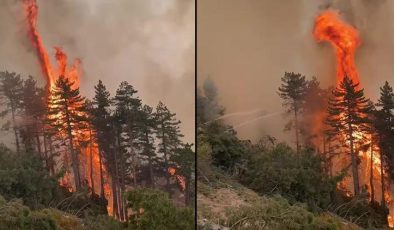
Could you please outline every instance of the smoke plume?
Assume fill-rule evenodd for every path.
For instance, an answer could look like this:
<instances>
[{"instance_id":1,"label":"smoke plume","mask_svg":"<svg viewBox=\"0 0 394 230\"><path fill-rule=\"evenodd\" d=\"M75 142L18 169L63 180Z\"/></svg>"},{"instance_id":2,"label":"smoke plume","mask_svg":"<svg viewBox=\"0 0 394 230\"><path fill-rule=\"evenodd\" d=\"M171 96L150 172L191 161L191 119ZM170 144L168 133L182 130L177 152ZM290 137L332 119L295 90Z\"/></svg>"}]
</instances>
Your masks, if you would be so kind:
<instances>
[{"instance_id":1,"label":"smoke plume","mask_svg":"<svg viewBox=\"0 0 394 230\"><path fill-rule=\"evenodd\" d=\"M360 31L361 44L356 53L356 64L359 70L360 80L365 87L366 95L375 101L379 95L379 88L387 80L393 86L394 62L394 26L393 22L394 1L380 0L351 0L347 1L333 0L320 0L316 1L304 0L297 1L289 0L280 1L262 0L200 0L198 6L197 24L198 58L198 85L201 85L208 74L217 85L220 102L225 106L228 113L261 109L271 113L284 111L277 90L280 85L280 79L285 71L292 72L298 72L310 78L315 75L323 87L335 85L336 77L335 54L328 43L317 43L314 39L312 34L315 17L323 10L330 9L339 11L340 15ZM253 121L237 128L238 134L243 138L248 138L255 140L265 134L274 135L281 140L294 141L293 132L283 132L287 119L280 115L276 115ZM228 123L235 125L248 120L244 118L234 117L227 119Z\"/></svg>"},{"instance_id":2,"label":"smoke plume","mask_svg":"<svg viewBox=\"0 0 394 230\"><path fill-rule=\"evenodd\" d=\"M138 95L144 103L154 106L161 100L173 111L182 122L181 128L187 142L194 142L194 0L170 0L166 1L156 0L131 1L125 0L110 1L104 0L66 0L60 1L38 0L39 13L38 20L39 29L51 58L55 54L54 46L60 46L69 56L70 62L75 58L81 58L84 75L81 78L81 91L84 96L92 97L94 93L93 87L100 78L113 95L121 81L127 81L139 91ZM0 47L2 51L0 55L0 69L20 73L24 76L31 75L44 84L41 70L37 58L26 33L22 6L20 0L5 0L0 2Z\"/></svg>"}]
</instances>

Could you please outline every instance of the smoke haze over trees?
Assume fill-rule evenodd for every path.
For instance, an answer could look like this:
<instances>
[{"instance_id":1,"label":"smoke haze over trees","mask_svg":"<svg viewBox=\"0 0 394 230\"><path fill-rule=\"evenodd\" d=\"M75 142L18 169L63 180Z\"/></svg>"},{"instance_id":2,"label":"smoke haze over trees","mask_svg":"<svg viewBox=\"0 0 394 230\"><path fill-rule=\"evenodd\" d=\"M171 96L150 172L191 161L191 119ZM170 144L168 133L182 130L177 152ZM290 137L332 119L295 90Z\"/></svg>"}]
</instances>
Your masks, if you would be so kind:
<instances>
[{"instance_id":1,"label":"smoke haze over trees","mask_svg":"<svg viewBox=\"0 0 394 230\"><path fill-rule=\"evenodd\" d=\"M194 55L194 0L172 0L168 1L152 0L135 2L124 0L109 3L104 0L97 0L81 1L77 0L56 2L43 0L37 0L40 10L38 26L51 57L54 52L53 46L59 45L72 57L77 57L81 58L84 73L81 78L81 93L88 98L93 97L94 91L91 85L96 83L100 79L104 82L111 93L115 93L117 87L121 81L128 81L141 91L141 95L148 103L153 105L162 100L177 113L179 117L183 122L181 128L185 135L184 140L188 142L194 142L194 91ZM44 84L41 70L32 47L26 36L22 7L20 1L12 0L6 0L0 2L0 29L4 35L0 39L0 47L2 51L0 58L0 70L16 71L24 76L33 75L40 85ZM8 136L0 138L3 142L9 140Z\"/></svg>"},{"instance_id":2,"label":"smoke haze over trees","mask_svg":"<svg viewBox=\"0 0 394 230\"><path fill-rule=\"evenodd\" d=\"M394 58L387 50L393 50L392 40L394 36L393 22L394 2L386 0L356 0L342 1L338 0L298 1L287 0L283 1L223 0L212 1L202 0L198 5L198 61L198 83L201 87L204 80L209 76L216 84L220 93L219 100L226 109L226 113L230 114L234 112L249 111L261 108L267 113L283 112L281 101L276 92L280 79L285 71L301 73L308 77L316 76L323 88L335 83L335 69L336 65L333 51L328 43L316 43L312 34L314 19L317 14L328 7L339 10L346 20L360 31L361 45L356 52L356 64L358 68L361 82L366 86L365 95L376 101L379 95L379 88L386 79L393 86L393 66ZM290 132L285 133L276 127L283 127L287 120L280 115L265 118L236 129L240 137L249 138L255 141L263 134L271 134L282 140L287 140L295 144L294 134ZM230 117L225 120L234 125L249 119L255 118L251 117Z\"/></svg>"}]
</instances>

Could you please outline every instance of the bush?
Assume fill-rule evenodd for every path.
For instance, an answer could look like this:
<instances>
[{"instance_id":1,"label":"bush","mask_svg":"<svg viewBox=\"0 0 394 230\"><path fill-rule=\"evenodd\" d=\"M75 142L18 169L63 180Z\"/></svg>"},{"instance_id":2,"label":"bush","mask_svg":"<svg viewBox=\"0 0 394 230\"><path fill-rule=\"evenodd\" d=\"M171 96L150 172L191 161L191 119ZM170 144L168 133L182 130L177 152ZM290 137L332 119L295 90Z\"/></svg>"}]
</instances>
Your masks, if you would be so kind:
<instances>
[{"instance_id":1,"label":"bush","mask_svg":"<svg viewBox=\"0 0 394 230\"><path fill-rule=\"evenodd\" d=\"M83 230L80 220L74 216L68 215L52 209L48 209L33 211L29 209L29 207L23 205L21 200L12 200L8 202L5 202L4 198L0 197L1 198L0 205L0 229L3 230L52 230L64 229L65 230Z\"/></svg>"},{"instance_id":2,"label":"bush","mask_svg":"<svg viewBox=\"0 0 394 230\"><path fill-rule=\"evenodd\" d=\"M297 154L289 147L284 144L279 144L271 150L261 153L248 162L248 168L242 176L241 180L245 185L261 194L270 195L274 193L278 193L288 199L291 203L300 202L307 203L309 208L314 211L317 211L328 206L331 201L331 195L335 192L336 184L340 178L331 178L321 169L321 160L318 156L314 155L312 151L305 150Z\"/></svg>"},{"instance_id":3,"label":"bush","mask_svg":"<svg viewBox=\"0 0 394 230\"><path fill-rule=\"evenodd\" d=\"M46 206L54 197L55 188L57 187L57 178L51 177L43 166L43 161L39 155L35 153L26 153L22 152L18 154L12 152L4 146L0 144L0 195L1 195L8 200L16 198L22 199L25 205L35 208Z\"/></svg>"},{"instance_id":4,"label":"bush","mask_svg":"<svg viewBox=\"0 0 394 230\"><path fill-rule=\"evenodd\" d=\"M127 193L127 202L133 213L130 218L129 225L129 229L160 229L164 230L181 229L185 230L194 229L194 212L191 208L175 207L171 200L168 198L168 194L157 190L146 188L140 188Z\"/></svg>"},{"instance_id":5,"label":"bush","mask_svg":"<svg viewBox=\"0 0 394 230\"><path fill-rule=\"evenodd\" d=\"M85 230L120 230L125 229L125 228L122 223L121 223L106 215L100 215L96 216L89 216L83 219L83 223L84 227Z\"/></svg>"},{"instance_id":6,"label":"bush","mask_svg":"<svg viewBox=\"0 0 394 230\"><path fill-rule=\"evenodd\" d=\"M302 206L298 204L290 205L287 200L279 196L276 196L272 199L262 198L261 202L256 203L251 206L245 206L235 210L229 210L228 213L229 218L227 225L233 229L289 229L300 230L309 229L311 230L316 229L316 230L320 229L331 230L340 229L340 221L333 218L326 218L324 219L309 212Z\"/></svg>"}]
</instances>

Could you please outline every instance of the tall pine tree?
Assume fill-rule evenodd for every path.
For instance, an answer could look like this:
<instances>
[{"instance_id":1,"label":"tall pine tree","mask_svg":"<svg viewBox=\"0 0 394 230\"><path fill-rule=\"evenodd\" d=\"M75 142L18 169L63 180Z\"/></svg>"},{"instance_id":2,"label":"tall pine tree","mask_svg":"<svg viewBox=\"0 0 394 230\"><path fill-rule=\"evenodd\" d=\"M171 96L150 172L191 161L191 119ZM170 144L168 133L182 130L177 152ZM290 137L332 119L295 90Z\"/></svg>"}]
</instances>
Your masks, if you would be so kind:
<instances>
[{"instance_id":1,"label":"tall pine tree","mask_svg":"<svg viewBox=\"0 0 394 230\"><path fill-rule=\"evenodd\" d=\"M393 154L394 146L394 94L392 88L386 80L384 85L380 89L380 97L376 106L377 108L375 112L375 128L377 132L378 145L380 150L381 170L381 186L382 194L384 194L385 188L384 177L384 173L385 169L384 166L389 167L390 171L390 177L394 179L394 152ZM386 202L383 195L382 198L382 206L386 206Z\"/></svg>"},{"instance_id":2,"label":"tall pine tree","mask_svg":"<svg viewBox=\"0 0 394 230\"><path fill-rule=\"evenodd\" d=\"M35 150L40 154L42 154L41 145L41 141L40 136L42 128L44 116L45 112L46 112L44 96L44 90L38 87L36 82L31 75L28 79L24 80L22 96L23 121L23 125L20 130L21 130L21 138L27 152Z\"/></svg>"},{"instance_id":3,"label":"tall pine tree","mask_svg":"<svg viewBox=\"0 0 394 230\"><path fill-rule=\"evenodd\" d=\"M0 114L2 118L9 114L11 115L11 122L7 122L2 128L8 129L10 123L14 133L16 149L17 153L21 152L20 151L20 136L17 121L17 116L20 111L21 107L23 87L23 81L20 76L13 72L12 73L5 71L7 72L1 72L0 75L1 84L0 87L1 98L2 98L5 105L5 109Z\"/></svg>"},{"instance_id":4,"label":"tall pine tree","mask_svg":"<svg viewBox=\"0 0 394 230\"><path fill-rule=\"evenodd\" d=\"M74 82L72 82L67 78L60 76L51 90L48 106L49 124L55 131L57 135L63 135L67 142L63 144L68 145L68 149L71 156L75 187L77 191L81 189L81 178L79 164L79 151L78 147L81 133L80 131L86 129L86 124L87 116L86 118L85 98L80 95L79 88L74 88L73 86Z\"/></svg>"},{"instance_id":5,"label":"tall pine tree","mask_svg":"<svg viewBox=\"0 0 394 230\"><path fill-rule=\"evenodd\" d=\"M160 142L158 152L162 154L163 158L163 164L166 175L166 187L167 191L171 194L170 183L170 176L167 171L170 165L170 157L175 154L175 151L180 147L181 143L180 138L184 136L180 133L180 128L179 126L181 122L176 119L176 113L171 113L169 109L161 102L157 106L155 115L157 124L156 135Z\"/></svg>"},{"instance_id":6,"label":"tall pine tree","mask_svg":"<svg viewBox=\"0 0 394 230\"><path fill-rule=\"evenodd\" d=\"M299 135L300 131L299 122L299 116L302 111L302 107L304 102L307 84L305 77L300 74L286 72L284 76L281 78L282 82L281 86L279 87L278 92L279 96L283 99L283 106L286 106L288 114L293 113L294 115L294 125L296 141L296 149L298 154L300 151L300 144ZM289 128L293 126L292 121L288 125Z\"/></svg>"},{"instance_id":7,"label":"tall pine tree","mask_svg":"<svg viewBox=\"0 0 394 230\"><path fill-rule=\"evenodd\" d=\"M343 80L332 92L332 96L329 100L328 115L327 121L332 130L331 130L335 135L343 137L348 148L351 156L352 174L353 178L354 194L358 195L360 191L359 185L358 166L358 155L355 148L356 144L361 141L356 135L360 135L367 129L367 125L369 122L368 115L371 111L371 104L370 100L365 98L363 89L358 89L359 84L352 81L349 77L345 76Z\"/></svg>"},{"instance_id":8,"label":"tall pine tree","mask_svg":"<svg viewBox=\"0 0 394 230\"><path fill-rule=\"evenodd\" d=\"M100 79L98 83L95 87L95 95L92 102L92 112L91 110L92 117L92 121L94 128L96 132L96 138L98 145L99 158L100 170L100 196L105 199L104 188L104 182L103 171L104 157L107 163L113 163L111 156L110 158L111 150L111 145L114 141L113 134L110 123L111 123L110 104L111 106L110 94ZM113 173L113 168L111 165L107 165L109 170L112 175Z\"/></svg>"},{"instance_id":9,"label":"tall pine tree","mask_svg":"<svg viewBox=\"0 0 394 230\"><path fill-rule=\"evenodd\" d=\"M147 161L148 165L149 181L150 186L155 187L154 170L158 165L158 158L155 151L154 140L155 142L154 135L153 137L156 127L156 123L153 111L153 108L145 104L142 109L142 119L140 120L141 124L142 132L139 138L139 142L142 148L141 154L142 160Z\"/></svg>"}]
</instances>

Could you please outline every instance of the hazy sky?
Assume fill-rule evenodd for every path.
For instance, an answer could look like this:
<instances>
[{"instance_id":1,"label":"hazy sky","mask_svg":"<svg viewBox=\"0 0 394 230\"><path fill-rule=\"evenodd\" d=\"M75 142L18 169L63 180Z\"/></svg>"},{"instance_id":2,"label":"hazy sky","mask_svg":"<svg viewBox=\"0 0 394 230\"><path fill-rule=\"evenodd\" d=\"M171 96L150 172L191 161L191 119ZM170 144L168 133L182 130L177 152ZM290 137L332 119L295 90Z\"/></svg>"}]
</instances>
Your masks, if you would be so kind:
<instances>
[{"instance_id":1,"label":"hazy sky","mask_svg":"<svg viewBox=\"0 0 394 230\"><path fill-rule=\"evenodd\" d=\"M335 81L335 60L333 50L328 43L317 43L312 35L314 19L321 10L329 8L339 10L342 16L360 30L362 44L356 53L356 64L359 70L362 84L365 88L366 94L374 100L378 97L379 87L387 80L394 85L394 9L394 1L382 0L325 0L284 0L280 1L266 0L199 0L197 9L198 85L209 75L216 83L219 91L220 101L227 109L227 113L262 109L267 113L283 112L280 98L277 93L281 78L285 71L292 72L299 72L309 77L316 76L325 86ZM237 129L241 137L255 139L263 134L270 134L282 139L293 140L293 133L282 132L287 119L280 115L276 115L247 124ZM256 114L227 120L230 124L237 124L256 118Z\"/></svg>"},{"instance_id":2,"label":"hazy sky","mask_svg":"<svg viewBox=\"0 0 394 230\"><path fill-rule=\"evenodd\" d=\"M81 92L89 98L93 96L93 86L101 79L113 95L121 81L127 81L137 89L139 97L147 104L155 107L160 99L173 111L182 122L181 128L187 142L194 142L194 57L195 9L193 0L118 0L114 1L102 0L38 0L39 12L38 26L46 47L52 58L54 51L53 46L61 46L67 54L71 63L74 58L81 58L84 74L81 80ZM42 75L35 53L27 39L23 16L22 6L19 0L2 0L0 4L0 70L15 71L25 76L29 74L42 81Z\"/></svg>"}]
</instances>

